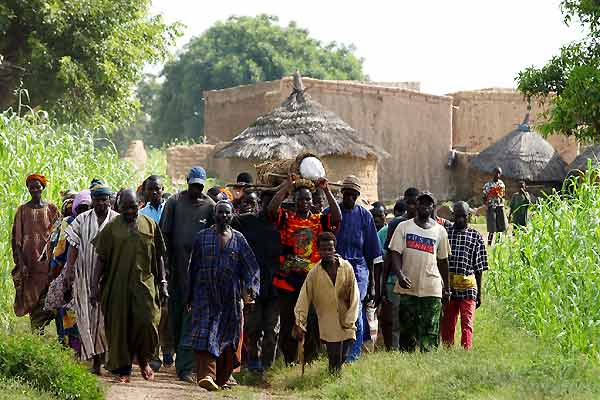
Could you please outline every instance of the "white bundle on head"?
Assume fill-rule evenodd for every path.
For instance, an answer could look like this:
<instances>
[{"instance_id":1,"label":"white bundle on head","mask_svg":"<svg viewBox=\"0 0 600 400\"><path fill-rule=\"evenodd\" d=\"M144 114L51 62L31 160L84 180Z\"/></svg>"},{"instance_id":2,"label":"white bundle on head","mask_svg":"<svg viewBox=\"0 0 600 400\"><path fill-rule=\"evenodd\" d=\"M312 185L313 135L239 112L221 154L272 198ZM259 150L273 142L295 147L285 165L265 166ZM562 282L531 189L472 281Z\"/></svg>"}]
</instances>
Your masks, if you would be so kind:
<instances>
[{"instance_id":1,"label":"white bundle on head","mask_svg":"<svg viewBox=\"0 0 600 400\"><path fill-rule=\"evenodd\" d=\"M326 173L324 167L322 163L318 158L314 157L305 157L301 162L299 168L300 173L303 178L311 180L317 180L325 177Z\"/></svg>"}]
</instances>

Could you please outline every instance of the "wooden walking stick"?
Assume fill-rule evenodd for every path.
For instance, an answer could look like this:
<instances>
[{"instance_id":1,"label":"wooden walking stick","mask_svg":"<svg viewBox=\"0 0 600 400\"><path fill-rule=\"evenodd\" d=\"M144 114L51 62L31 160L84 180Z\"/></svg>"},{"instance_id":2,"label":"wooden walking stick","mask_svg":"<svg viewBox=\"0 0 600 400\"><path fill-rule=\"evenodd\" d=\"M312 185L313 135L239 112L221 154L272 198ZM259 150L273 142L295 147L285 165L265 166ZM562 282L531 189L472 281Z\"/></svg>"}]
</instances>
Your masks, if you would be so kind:
<instances>
[{"instance_id":1,"label":"wooden walking stick","mask_svg":"<svg viewBox=\"0 0 600 400\"><path fill-rule=\"evenodd\" d=\"M304 337L299 341L298 342L298 361L301 365L301 372L302 376L304 376L305 370L305 366L304 347L305 339Z\"/></svg>"}]
</instances>

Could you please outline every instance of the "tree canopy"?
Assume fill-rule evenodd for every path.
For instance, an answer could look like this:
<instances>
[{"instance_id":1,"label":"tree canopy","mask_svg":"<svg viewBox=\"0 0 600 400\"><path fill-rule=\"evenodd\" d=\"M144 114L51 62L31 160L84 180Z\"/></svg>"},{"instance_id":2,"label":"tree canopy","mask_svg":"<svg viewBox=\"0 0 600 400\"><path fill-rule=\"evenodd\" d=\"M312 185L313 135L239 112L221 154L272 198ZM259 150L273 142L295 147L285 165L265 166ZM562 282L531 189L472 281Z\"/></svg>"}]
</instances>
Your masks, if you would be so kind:
<instances>
[{"instance_id":1,"label":"tree canopy","mask_svg":"<svg viewBox=\"0 0 600 400\"><path fill-rule=\"evenodd\" d=\"M232 17L222 22L218 22L201 35L191 40L174 60L166 65L163 71L164 80L153 120L153 132L161 136L165 142L178 138L197 138L202 134L203 114L202 91L220 89L243 84L279 79L299 69L303 75L321 79L358 80L367 79L362 70L363 60L356 56L354 47L335 43L324 43L311 37L308 31L299 27L293 21L285 27L280 26L276 17L265 15L254 17Z\"/></svg>"},{"instance_id":2,"label":"tree canopy","mask_svg":"<svg viewBox=\"0 0 600 400\"><path fill-rule=\"evenodd\" d=\"M140 103L132 95L133 87L142 77L144 64L161 61L178 34L179 24L169 25L163 22L160 16L149 16L150 0L5 0L0 5L0 108L4 109L15 103L14 91L20 87L27 89L30 97L30 105L48 110L51 116L61 122L77 122L94 125L115 125L122 121L133 118Z\"/></svg>"},{"instance_id":3,"label":"tree canopy","mask_svg":"<svg viewBox=\"0 0 600 400\"><path fill-rule=\"evenodd\" d=\"M588 31L585 38L562 47L560 53L552 58L547 64L541 67L529 67L519 73L516 79L519 90L528 98L548 103L544 116L546 120L540 127L543 133L560 133L586 141L596 140L600 139L600 0L562 0L561 5L565 24L579 23Z\"/></svg>"}]
</instances>

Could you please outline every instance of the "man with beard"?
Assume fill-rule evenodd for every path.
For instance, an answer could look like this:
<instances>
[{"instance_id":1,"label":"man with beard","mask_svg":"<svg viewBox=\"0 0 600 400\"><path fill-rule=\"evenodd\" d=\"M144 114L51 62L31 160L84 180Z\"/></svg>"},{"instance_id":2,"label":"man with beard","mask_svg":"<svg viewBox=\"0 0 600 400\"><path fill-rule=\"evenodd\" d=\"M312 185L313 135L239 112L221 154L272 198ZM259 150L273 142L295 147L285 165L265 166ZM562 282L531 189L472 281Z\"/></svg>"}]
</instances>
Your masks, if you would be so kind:
<instances>
[{"instance_id":1,"label":"man with beard","mask_svg":"<svg viewBox=\"0 0 600 400\"><path fill-rule=\"evenodd\" d=\"M188 291L189 277L188 267L195 234L201 230L211 226L213 222L214 201L203 193L206 176L205 170L201 167L193 167L187 176L188 189L173 196L166 202L160 221L160 228L164 236L167 249L168 275L170 292L168 312L173 336L173 344L177 355L175 361L176 371L179 379L191 383L196 383L192 373L194 366L194 356L190 347L183 344L183 339L190 329L191 314L186 309L186 295Z\"/></svg>"},{"instance_id":2,"label":"man with beard","mask_svg":"<svg viewBox=\"0 0 600 400\"><path fill-rule=\"evenodd\" d=\"M99 375L104 354L108 349L108 345L105 335L105 320L100 307L97 303L91 301L89 296L94 284L93 278L97 272L98 265L96 249L92 243L99 233L118 213L110 209L110 202L111 188L100 180L93 180L90 189L92 200L92 209L79 215L65 231L66 238L70 245L67 267L73 277L73 302L81 344L81 357L83 361L93 358L93 372Z\"/></svg>"},{"instance_id":3,"label":"man with beard","mask_svg":"<svg viewBox=\"0 0 600 400\"><path fill-rule=\"evenodd\" d=\"M158 353L158 326L160 319L160 296L164 299L168 296L163 260L165 249L163 238L158 226L151 218L138 214L138 205L135 191L126 188L121 194L119 201L120 216L116 217L106 225L93 242L98 254L98 264L91 289L92 299L100 302L105 318L106 334L109 350L106 368L118 376L121 382L127 383L131 374L133 360L137 358L143 378L150 381L155 377L149 363Z\"/></svg>"},{"instance_id":4,"label":"man with beard","mask_svg":"<svg viewBox=\"0 0 600 400\"><path fill-rule=\"evenodd\" d=\"M184 340L196 353L198 385L212 392L226 386L233 370L241 363L236 354L241 334L242 298L247 304L254 300L260 289L259 270L255 257L243 235L230 227L233 216L233 205L228 201L219 201L215 207L215 225L198 233L195 237L193 250L190 261L190 289L187 298L188 308L192 310L191 330Z\"/></svg>"},{"instance_id":5,"label":"man with beard","mask_svg":"<svg viewBox=\"0 0 600 400\"><path fill-rule=\"evenodd\" d=\"M439 325L441 309L441 298L445 304L450 298L448 275L448 259L450 248L446 230L430 218L436 201L431 193L425 192L417 197L417 213L414 219L400 223L394 233L389 246L393 268L398 280L394 291L400 294L400 310L399 314L400 328L399 346L401 351L413 351L418 347L423 351L430 351L439 345Z\"/></svg>"}]
</instances>

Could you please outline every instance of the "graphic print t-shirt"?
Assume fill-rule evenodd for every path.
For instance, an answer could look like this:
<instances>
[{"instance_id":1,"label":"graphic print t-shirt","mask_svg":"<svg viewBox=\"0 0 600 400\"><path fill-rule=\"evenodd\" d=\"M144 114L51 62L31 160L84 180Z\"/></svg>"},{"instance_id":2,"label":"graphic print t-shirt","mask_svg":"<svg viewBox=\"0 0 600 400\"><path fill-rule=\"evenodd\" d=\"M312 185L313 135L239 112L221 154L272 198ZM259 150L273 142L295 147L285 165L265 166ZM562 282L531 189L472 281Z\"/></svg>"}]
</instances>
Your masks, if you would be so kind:
<instances>
[{"instance_id":1,"label":"graphic print t-shirt","mask_svg":"<svg viewBox=\"0 0 600 400\"><path fill-rule=\"evenodd\" d=\"M412 219L399 224L392 237L389 247L392 250L402 254L403 266L403 271L412 283L412 289L402 289L397 282L394 289L395 293L410 295L420 297L441 297L443 285L441 276L437 266L437 259L447 259L450 253L450 248L447 233L444 227L436 223L429 229L420 228Z\"/></svg>"}]
</instances>

